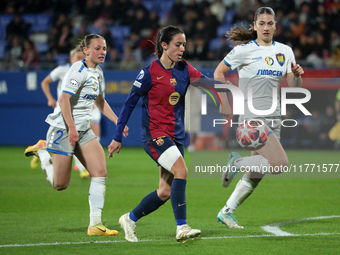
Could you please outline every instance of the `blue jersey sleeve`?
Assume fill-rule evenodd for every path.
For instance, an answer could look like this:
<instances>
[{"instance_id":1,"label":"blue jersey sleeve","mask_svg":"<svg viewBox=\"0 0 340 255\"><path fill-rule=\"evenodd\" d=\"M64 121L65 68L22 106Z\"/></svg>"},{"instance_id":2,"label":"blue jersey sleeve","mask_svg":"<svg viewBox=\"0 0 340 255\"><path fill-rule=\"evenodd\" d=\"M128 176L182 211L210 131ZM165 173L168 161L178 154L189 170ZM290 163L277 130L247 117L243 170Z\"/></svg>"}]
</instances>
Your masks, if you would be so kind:
<instances>
[{"instance_id":1,"label":"blue jersey sleeve","mask_svg":"<svg viewBox=\"0 0 340 255\"><path fill-rule=\"evenodd\" d=\"M148 68L143 68L137 76L133 84L131 91L141 96L143 96L147 94L151 87L152 83L151 76L149 71Z\"/></svg>"},{"instance_id":2,"label":"blue jersey sleeve","mask_svg":"<svg viewBox=\"0 0 340 255\"><path fill-rule=\"evenodd\" d=\"M131 91L125 103L124 104L120 113L116 129L114 134L113 137L114 140L121 143L122 141L122 133L128 121L130 116L136 105L140 97L141 96L135 93L136 92Z\"/></svg>"},{"instance_id":3,"label":"blue jersey sleeve","mask_svg":"<svg viewBox=\"0 0 340 255\"><path fill-rule=\"evenodd\" d=\"M113 139L118 142L122 142L122 133L128 121L130 116L138 101L140 97L141 97L147 94L150 89L152 84L150 72L149 72L147 67L143 68L137 76L134 82L129 95L121 110L118 121L116 129L114 134Z\"/></svg>"}]
</instances>

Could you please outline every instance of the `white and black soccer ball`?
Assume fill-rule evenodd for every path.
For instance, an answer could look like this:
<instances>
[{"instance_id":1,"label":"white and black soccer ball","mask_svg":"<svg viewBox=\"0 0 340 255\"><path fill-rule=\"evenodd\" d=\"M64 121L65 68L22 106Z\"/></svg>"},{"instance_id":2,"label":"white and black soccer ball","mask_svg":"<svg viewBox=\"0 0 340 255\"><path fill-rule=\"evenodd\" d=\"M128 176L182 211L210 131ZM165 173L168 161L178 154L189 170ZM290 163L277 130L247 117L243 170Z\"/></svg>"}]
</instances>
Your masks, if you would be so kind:
<instances>
[{"instance_id":1,"label":"white and black soccer ball","mask_svg":"<svg viewBox=\"0 0 340 255\"><path fill-rule=\"evenodd\" d=\"M267 141L268 133L269 132L267 127L262 120L247 120L237 128L236 135L236 137L237 141L242 148L252 151L260 149L265 145Z\"/></svg>"}]
</instances>

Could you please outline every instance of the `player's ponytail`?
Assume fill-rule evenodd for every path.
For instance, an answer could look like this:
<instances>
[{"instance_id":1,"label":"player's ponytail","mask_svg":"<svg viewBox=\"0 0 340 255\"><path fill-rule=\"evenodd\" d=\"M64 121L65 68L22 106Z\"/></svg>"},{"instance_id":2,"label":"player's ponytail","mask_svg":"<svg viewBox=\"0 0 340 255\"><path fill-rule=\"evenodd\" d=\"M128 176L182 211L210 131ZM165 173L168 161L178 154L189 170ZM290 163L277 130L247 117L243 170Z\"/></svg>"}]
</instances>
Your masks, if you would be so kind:
<instances>
[{"instance_id":1,"label":"player's ponytail","mask_svg":"<svg viewBox=\"0 0 340 255\"><path fill-rule=\"evenodd\" d=\"M90 35L86 35L84 39L80 41L80 42L77 47L79 48L82 53L84 47L88 48L90 44L92 39L97 39L99 38L105 40L105 38L100 35L96 34L88 34Z\"/></svg>"},{"instance_id":2,"label":"player's ponytail","mask_svg":"<svg viewBox=\"0 0 340 255\"><path fill-rule=\"evenodd\" d=\"M228 40L232 41L237 45L241 44L245 44L253 40L257 40L257 33L254 29L253 25L251 24L250 23L250 28L247 30L243 25L242 27L234 26L231 30L226 33L226 38L227 36ZM254 22L256 22L258 18L259 15L264 14L269 14L273 16L275 19L275 13L272 8L268 7L259 7L255 13L254 18Z\"/></svg>"},{"instance_id":3,"label":"player's ponytail","mask_svg":"<svg viewBox=\"0 0 340 255\"><path fill-rule=\"evenodd\" d=\"M163 51L163 49L161 45L162 42L169 44L173 38L176 34L184 34L184 32L181 28L174 26L170 25L159 30L156 37L155 42L155 46L154 55L156 55L158 59L160 59L162 55Z\"/></svg>"}]
</instances>

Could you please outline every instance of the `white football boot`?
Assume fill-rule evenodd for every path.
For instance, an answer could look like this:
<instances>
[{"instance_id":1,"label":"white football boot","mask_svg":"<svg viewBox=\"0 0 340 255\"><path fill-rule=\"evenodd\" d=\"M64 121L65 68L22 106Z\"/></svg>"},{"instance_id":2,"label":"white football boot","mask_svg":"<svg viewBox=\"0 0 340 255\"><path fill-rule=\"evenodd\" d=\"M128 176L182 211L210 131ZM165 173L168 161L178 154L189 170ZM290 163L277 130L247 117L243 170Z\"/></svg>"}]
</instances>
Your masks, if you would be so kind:
<instances>
[{"instance_id":1,"label":"white football boot","mask_svg":"<svg viewBox=\"0 0 340 255\"><path fill-rule=\"evenodd\" d=\"M136 235L135 230L136 225L134 221L130 219L129 214L128 212L120 217L119 222L120 225L123 229L125 233L125 239L129 242L138 242L138 239Z\"/></svg>"},{"instance_id":2,"label":"white football boot","mask_svg":"<svg viewBox=\"0 0 340 255\"><path fill-rule=\"evenodd\" d=\"M236 219L233 215L234 214L228 213L223 213L223 212L221 209L217 216L217 221L222 223L223 224L227 225L230 228L238 228L242 229L245 227L238 225L238 221Z\"/></svg>"},{"instance_id":3,"label":"white football boot","mask_svg":"<svg viewBox=\"0 0 340 255\"><path fill-rule=\"evenodd\" d=\"M176 232L176 238L177 242L179 242L183 243L187 241L187 239L193 239L196 237L200 236L201 232L201 231L197 229L193 229L188 225L186 224L179 226Z\"/></svg>"}]
</instances>

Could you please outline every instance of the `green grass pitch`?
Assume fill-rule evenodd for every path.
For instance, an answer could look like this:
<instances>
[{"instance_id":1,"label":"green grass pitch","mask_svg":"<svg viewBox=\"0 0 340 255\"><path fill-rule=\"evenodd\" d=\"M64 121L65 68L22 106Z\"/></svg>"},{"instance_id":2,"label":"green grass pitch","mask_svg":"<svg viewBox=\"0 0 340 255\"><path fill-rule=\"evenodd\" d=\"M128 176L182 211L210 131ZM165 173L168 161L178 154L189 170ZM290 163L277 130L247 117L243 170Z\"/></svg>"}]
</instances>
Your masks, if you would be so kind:
<instances>
[{"instance_id":1,"label":"green grass pitch","mask_svg":"<svg viewBox=\"0 0 340 255\"><path fill-rule=\"evenodd\" d=\"M157 211L139 221L136 228L137 235L141 242L137 243L124 242L124 233L117 223L120 216L134 208L144 195L158 188L158 171L156 165L141 148L122 148L120 155L107 160L108 174L105 206L102 214L108 227L120 231L118 236L108 237L88 237L86 233L89 220L88 194L90 179L81 180L78 172L73 171L70 185L66 190L59 192L51 188L45 179L40 168L30 169L29 163L31 158L24 157L24 147L0 147L0 227L0 254L234 254L339 254L340 232L340 179L335 177L329 178L265 178L247 201L234 214L244 229L230 229L216 222L216 215L223 206L238 181L234 180L229 188L223 188L219 178L199 178L189 177L187 187L188 222L192 227L201 229L202 237L196 240L189 240L181 245L174 240L176 226L170 202L166 203ZM319 164L340 163L340 151L307 151L287 150L290 163L298 164L311 163ZM278 236L264 231L261 226L281 222L280 230L290 234L287 236ZM219 151L214 154L226 161L229 151ZM243 155L247 155L247 151L238 151Z\"/></svg>"}]
</instances>

